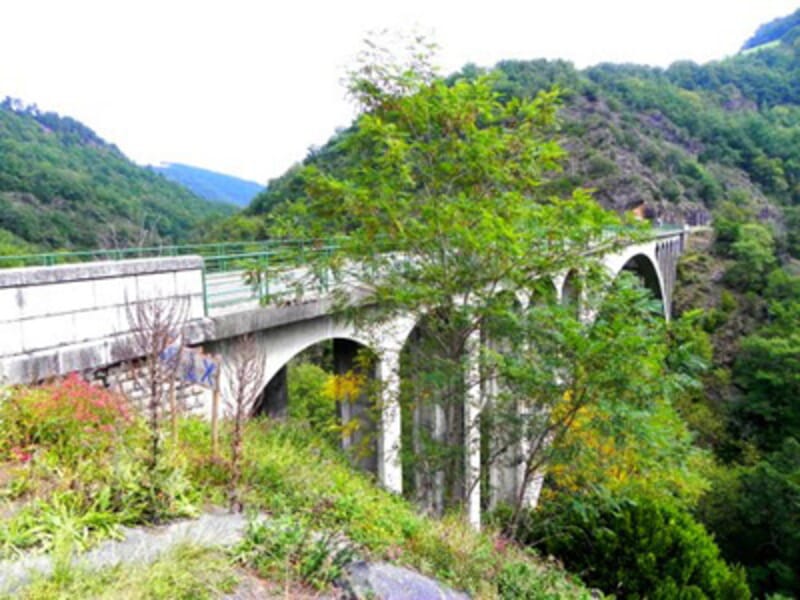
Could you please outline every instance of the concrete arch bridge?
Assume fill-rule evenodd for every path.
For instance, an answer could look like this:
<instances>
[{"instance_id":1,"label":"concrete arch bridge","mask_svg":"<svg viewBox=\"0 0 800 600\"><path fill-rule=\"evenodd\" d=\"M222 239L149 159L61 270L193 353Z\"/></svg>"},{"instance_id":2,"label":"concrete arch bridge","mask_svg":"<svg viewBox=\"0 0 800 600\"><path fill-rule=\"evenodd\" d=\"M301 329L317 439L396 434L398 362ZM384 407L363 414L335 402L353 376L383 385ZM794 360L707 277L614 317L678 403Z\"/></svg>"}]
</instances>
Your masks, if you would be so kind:
<instances>
[{"instance_id":1,"label":"concrete arch bridge","mask_svg":"<svg viewBox=\"0 0 800 600\"><path fill-rule=\"evenodd\" d=\"M333 315L331 298L321 292L299 304L289 301L304 273L304 267L281 263L281 248L270 242L263 243L149 248L0 258L0 381L9 384L33 382L78 371L124 389L133 385L121 376L120 364L132 359L129 305L180 298L186 304L186 339L198 350L190 372L182 374L181 392L192 409L207 410L212 395L211 384L221 375L212 357L229 355L244 335L251 334L266 351L263 387L258 409L278 415L286 410L286 367L290 360L311 346L332 341L334 368L341 374L353 369L359 348L369 348L374 356L372 377L381 382L379 412L369 425L376 441L373 454L361 460L363 467L373 470L383 487L400 494L404 480L400 451L402 440L402 412L400 404L401 357L419 320L413 315L400 316L366 334ZM651 239L601 257L612 278L624 270L635 271L664 306L665 317L669 316L677 262L686 245L690 229L655 231ZM463 399L464 481L470 483L481 477L479 427L468 425L477 421L483 401L473 392ZM493 501L519 493L519 477L508 467L491 473ZM243 260L278 267L276 277L250 285L243 281L241 267ZM552 280L559 300L576 293L574 274L562 274ZM471 522L480 524L480 485L470 485L466 503ZM343 422L367 412L359 399L339 408ZM535 482L527 497L534 503L538 494ZM266 295L275 300L266 306L260 300ZM425 502L436 504L435 494Z\"/></svg>"}]
</instances>

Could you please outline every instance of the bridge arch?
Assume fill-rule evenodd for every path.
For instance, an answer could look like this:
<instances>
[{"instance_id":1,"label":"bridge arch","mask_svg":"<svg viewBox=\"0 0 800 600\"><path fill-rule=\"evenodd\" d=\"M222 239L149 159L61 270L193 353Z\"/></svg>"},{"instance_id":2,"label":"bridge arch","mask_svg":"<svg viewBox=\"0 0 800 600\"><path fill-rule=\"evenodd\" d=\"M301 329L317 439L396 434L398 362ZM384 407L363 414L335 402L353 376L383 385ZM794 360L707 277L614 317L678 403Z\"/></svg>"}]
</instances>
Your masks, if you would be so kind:
<instances>
[{"instance_id":1,"label":"bridge arch","mask_svg":"<svg viewBox=\"0 0 800 600\"><path fill-rule=\"evenodd\" d=\"M613 283L623 271L635 274L643 284L661 304L664 315L668 318L668 299L665 289L664 277L661 271L658 255L658 247L653 244L628 247L619 253L607 256L604 262Z\"/></svg>"},{"instance_id":2,"label":"bridge arch","mask_svg":"<svg viewBox=\"0 0 800 600\"><path fill-rule=\"evenodd\" d=\"M267 414L278 417L287 416L289 408L287 367L291 360L313 347L329 342L333 344L332 373L341 375L357 368L359 351L366 348L374 357L374 362L363 374L369 379L391 380L395 375L393 367L392 351L396 341L404 339L408 326L401 318L380 327L378 331L361 331L352 324L332 316L321 316L252 333L258 346L265 352L265 362L260 396L253 405L253 414ZM394 464L394 448L391 435L392 415L365 393L359 397L338 402L336 408L336 419L343 425L355 419L359 420L360 425L343 436L341 441L343 448L356 447L351 457L362 469L378 474L389 489L396 489L396 474L386 480L385 473ZM241 337L231 337L214 343L210 350L223 357L235 355L235 345L240 342ZM228 375L222 370L223 379ZM364 453L367 443L369 452Z\"/></svg>"},{"instance_id":3,"label":"bridge arch","mask_svg":"<svg viewBox=\"0 0 800 600\"><path fill-rule=\"evenodd\" d=\"M561 283L560 292L558 296L560 303L565 306L573 307L577 314L580 310L580 306L582 299L583 292L583 287L580 273L575 269L571 269L564 277Z\"/></svg>"}]
</instances>

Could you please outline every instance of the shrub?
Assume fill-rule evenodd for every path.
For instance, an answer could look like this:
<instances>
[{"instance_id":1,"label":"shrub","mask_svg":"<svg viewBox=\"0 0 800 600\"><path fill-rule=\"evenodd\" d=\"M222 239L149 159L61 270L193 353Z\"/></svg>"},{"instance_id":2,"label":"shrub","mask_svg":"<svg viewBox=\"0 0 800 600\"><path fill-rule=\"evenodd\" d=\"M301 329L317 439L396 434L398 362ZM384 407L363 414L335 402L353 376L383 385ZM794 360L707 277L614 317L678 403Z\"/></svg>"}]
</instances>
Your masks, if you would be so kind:
<instances>
[{"instance_id":1,"label":"shrub","mask_svg":"<svg viewBox=\"0 0 800 600\"><path fill-rule=\"evenodd\" d=\"M332 377L330 373L310 362L298 362L290 364L290 370L288 378L289 416L294 419L308 423L314 431L318 432L334 446L338 446L341 438L340 428L338 421L336 399L325 391Z\"/></svg>"},{"instance_id":2,"label":"shrub","mask_svg":"<svg viewBox=\"0 0 800 600\"><path fill-rule=\"evenodd\" d=\"M0 464L10 477L0 488L0 497L16 502L11 515L0 524L0 557L13 555L23 548L51 549L59 538L79 548L85 548L97 539L114 535L119 525L152 522L194 514L199 494L185 474L185 460L180 452L171 453L155 469L147 468L145 447L148 436L139 419L134 418L123 398L72 375L64 380L36 388L20 387L10 389L0 404Z\"/></svg>"},{"instance_id":3,"label":"shrub","mask_svg":"<svg viewBox=\"0 0 800 600\"><path fill-rule=\"evenodd\" d=\"M720 547L726 555L740 562L746 569L752 589L762 598L774 592L791 597L800 597L800 512L800 442L788 437L779 450L766 456L752 465L717 470L712 490L700 503L700 518L714 533Z\"/></svg>"},{"instance_id":4,"label":"shrub","mask_svg":"<svg viewBox=\"0 0 800 600\"><path fill-rule=\"evenodd\" d=\"M742 599L751 597L742 570L730 568L720 557L719 551L711 536L689 513L666 502L643 497L627 499L617 505L598 498L567 499L562 497L531 515L532 521L520 537L529 542L543 538L542 547L563 561L569 570L579 573L586 582L618 597L633 598Z\"/></svg>"},{"instance_id":5,"label":"shrub","mask_svg":"<svg viewBox=\"0 0 800 600\"><path fill-rule=\"evenodd\" d=\"M117 438L133 421L126 400L121 396L90 384L76 374L71 374L64 380L38 388L18 388L12 391L7 399L0 404L0 427L4 434L0 442L0 459L22 462L27 462L36 451L50 452L61 463L73 464L82 457L105 452L114 445Z\"/></svg>"}]
</instances>

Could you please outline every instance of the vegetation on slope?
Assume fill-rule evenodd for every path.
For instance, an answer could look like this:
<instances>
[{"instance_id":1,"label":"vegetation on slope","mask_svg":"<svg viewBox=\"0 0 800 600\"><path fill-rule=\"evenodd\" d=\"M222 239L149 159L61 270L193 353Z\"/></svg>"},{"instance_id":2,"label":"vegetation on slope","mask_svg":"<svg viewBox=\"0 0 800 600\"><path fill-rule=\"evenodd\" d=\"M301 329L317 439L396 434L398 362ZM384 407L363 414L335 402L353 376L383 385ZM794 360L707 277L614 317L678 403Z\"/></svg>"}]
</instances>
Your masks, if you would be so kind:
<instances>
[{"instance_id":1,"label":"vegetation on slope","mask_svg":"<svg viewBox=\"0 0 800 600\"><path fill-rule=\"evenodd\" d=\"M777 593L793 596L800 594L800 492L800 413L798 409L800 360L800 279L794 261L782 261L780 237L773 228L759 222L755 213L733 205L724 205L716 215L714 243L688 254L680 264L676 310L702 309L704 315L701 323L713 342L713 369L705 376L704 389L681 408L702 445L713 450L719 465L711 479L712 485L696 512L713 534L726 557L746 567L750 585L758 595Z\"/></svg>"},{"instance_id":2,"label":"vegetation on slope","mask_svg":"<svg viewBox=\"0 0 800 600\"><path fill-rule=\"evenodd\" d=\"M166 564L138 570L116 569L86 576L82 571L57 573L55 579L37 583L21 596L35 598L81 591L102 597L141 585L154 590L151 597L171 598L169 585L174 585L188 597L214 597L214 588L230 588L224 576L240 563L282 584L287 580L323 588L330 586L339 571L335 547L311 543L310 532L348 538L363 558L387 560L414 568L479 597L534 598L589 598L589 593L556 568L540 562L534 554L508 542L492 530L477 535L456 514L440 522L420 515L409 503L378 488L369 476L353 470L343 455L301 423L254 420L247 425L241 496L249 510L268 513L273 523L281 523L281 536L255 525L243 545L227 558L215 554L208 572L169 573L192 553L165 558ZM178 444L169 445L156 470L148 468L146 423L128 408L124 399L72 377L45 387L7 389L0 407L0 425L6 434L0 442L0 497L3 501L0 524L0 557L12 557L27 549L70 554L118 532L118 526L154 523L196 512L202 507L226 502L231 473L228 450L213 458L209 423L184 417L180 422ZM230 430L225 426L222 447L228 449ZM220 559L231 566L221 571Z\"/></svg>"},{"instance_id":3,"label":"vegetation on slope","mask_svg":"<svg viewBox=\"0 0 800 600\"><path fill-rule=\"evenodd\" d=\"M788 34L800 24L800 9L793 14L783 17L777 18L760 26L754 35L746 41L742 48L744 50L752 49L767 44L782 40Z\"/></svg>"},{"instance_id":4,"label":"vegetation on slope","mask_svg":"<svg viewBox=\"0 0 800 600\"><path fill-rule=\"evenodd\" d=\"M579 71L566 61L501 61L493 70L496 91L505 99L529 98L556 85L563 99L561 142L570 153L569 159L552 189L557 192L584 185L596 190L595 196L605 207L623 211L644 202L650 216L666 221L704 222L709 212L725 200L745 202L783 231L785 219L798 221L796 204L800 198L800 52L792 29L779 45L754 54L742 55L703 65L679 61L667 69L605 64ZM208 233L211 239L220 232L245 238L264 231L257 224L279 204L306 195L306 165L337 174L355 159L347 150L347 138L353 134L353 128L341 132L282 176L269 182L267 189L254 199L246 213ZM451 83L460 78L473 79L485 71L469 64L450 78Z\"/></svg>"},{"instance_id":5,"label":"vegetation on slope","mask_svg":"<svg viewBox=\"0 0 800 600\"><path fill-rule=\"evenodd\" d=\"M101 139L90 129L73 119L39 111L35 106L26 106L8 98L0 104L0 232L44 249L116 247L183 241L203 219L231 213L230 208L203 200L181 187L146 169L133 164L114 146Z\"/></svg>"}]
</instances>

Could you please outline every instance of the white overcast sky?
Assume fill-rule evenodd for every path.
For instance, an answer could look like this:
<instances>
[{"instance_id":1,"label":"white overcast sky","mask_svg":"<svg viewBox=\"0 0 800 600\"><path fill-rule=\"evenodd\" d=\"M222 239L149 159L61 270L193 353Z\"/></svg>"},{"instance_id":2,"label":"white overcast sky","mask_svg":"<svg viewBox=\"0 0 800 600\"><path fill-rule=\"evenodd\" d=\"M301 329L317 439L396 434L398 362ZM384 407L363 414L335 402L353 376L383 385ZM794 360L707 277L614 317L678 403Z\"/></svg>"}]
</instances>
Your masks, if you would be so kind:
<instances>
[{"instance_id":1,"label":"white overcast sky","mask_svg":"<svg viewBox=\"0 0 800 600\"><path fill-rule=\"evenodd\" d=\"M345 98L341 80L367 32L387 28L428 32L441 47L440 64L447 73L470 61L487 67L504 58L565 58L581 67L605 61L666 65L681 58L703 62L734 54L760 23L794 12L800 0L481 0L394 0L262 1L250 0L0 0L0 96L8 95L81 120L139 163L182 162L221 171L264 183L304 157L310 145L322 145L338 127L349 124L354 110Z\"/></svg>"}]
</instances>

